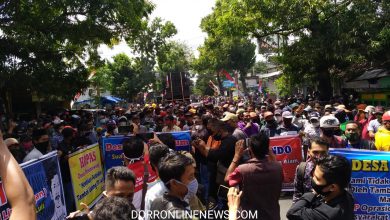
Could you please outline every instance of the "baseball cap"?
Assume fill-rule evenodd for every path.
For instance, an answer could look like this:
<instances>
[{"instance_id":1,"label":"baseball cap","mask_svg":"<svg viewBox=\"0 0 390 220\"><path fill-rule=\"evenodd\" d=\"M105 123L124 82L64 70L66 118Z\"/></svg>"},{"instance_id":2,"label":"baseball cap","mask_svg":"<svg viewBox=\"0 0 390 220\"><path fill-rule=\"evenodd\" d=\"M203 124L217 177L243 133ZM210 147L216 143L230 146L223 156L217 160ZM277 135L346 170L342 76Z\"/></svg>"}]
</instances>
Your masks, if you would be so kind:
<instances>
[{"instance_id":1,"label":"baseball cap","mask_svg":"<svg viewBox=\"0 0 390 220\"><path fill-rule=\"evenodd\" d=\"M317 121L320 117L319 113L317 112L312 112L311 114L310 112L309 118L312 119L317 119Z\"/></svg>"},{"instance_id":2,"label":"baseball cap","mask_svg":"<svg viewBox=\"0 0 390 220\"><path fill-rule=\"evenodd\" d=\"M238 119L237 115L229 112L226 112L224 118L221 119L221 121L222 121L237 120L238 120Z\"/></svg>"},{"instance_id":3,"label":"baseball cap","mask_svg":"<svg viewBox=\"0 0 390 220\"><path fill-rule=\"evenodd\" d=\"M364 111L365 112L367 113L372 112L370 113L375 112L375 107L370 105L366 107Z\"/></svg>"},{"instance_id":4,"label":"baseball cap","mask_svg":"<svg viewBox=\"0 0 390 220\"><path fill-rule=\"evenodd\" d=\"M332 109L333 108L332 105L328 104L327 106L326 104L324 109Z\"/></svg>"},{"instance_id":5,"label":"baseball cap","mask_svg":"<svg viewBox=\"0 0 390 220\"><path fill-rule=\"evenodd\" d=\"M340 124L338 119L332 115L325 115L327 116L323 116L320 120L320 127L323 128L335 128L339 127Z\"/></svg>"},{"instance_id":6,"label":"baseball cap","mask_svg":"<svg viewBox=\"0 0 390 220\"><path fill-rule=\"evenodd\" d=\"M276 109L274 113L275 117L277 115L282 115L282 110L278 109L277 110Z\"/></svg>"},{"instance_id":7,"label":"baseball cap","mask_svg":"<svg viewBox=\"0 0 390 220\"><path fill-rule=\"evenodd\" d=\"M289 111L285 111L282 113L282 117L285 118L293 118L293 116L291 112Z\"/></svg>"},{"instance_id":8,"label":"baseball cap","mask_svg":"<svg viewBox=\"0 0 390 220\"><path fill-rule=\"evenodd\" d=\"M240 114L245 112L245 110L240 108L240 110L239 108L236 112L236 114Z\"/></svg>"}]
</instances>

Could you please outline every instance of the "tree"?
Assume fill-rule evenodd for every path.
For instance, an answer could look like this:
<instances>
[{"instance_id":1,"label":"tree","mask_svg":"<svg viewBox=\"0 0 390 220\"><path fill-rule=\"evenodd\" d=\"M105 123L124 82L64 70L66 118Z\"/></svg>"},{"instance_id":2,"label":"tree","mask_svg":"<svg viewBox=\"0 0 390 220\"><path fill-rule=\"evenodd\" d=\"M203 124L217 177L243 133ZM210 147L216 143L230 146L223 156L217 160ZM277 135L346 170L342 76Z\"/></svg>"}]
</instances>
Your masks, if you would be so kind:
<instances>
[{"instance_id":1,"label":"tree","mask_svg":"<svg viewBox=\"0 0 390 220\"><path fill-rule=\"evenodd\" d=\"M278 60L282 64L284 74L289 74L291 84L299 81L304 75L313 76L318 83L322 100L329 99L332 92L330 77L337 77L336 73L348 71L355 66L371 67L376 66L389 66L389 9L389 1L359 0L344 0L338 1L324 0L277 0L273 1L251 0L218 0L212 13L205 18L207 24L204 28L210 34L214 36L247 36L254 37L261 41L266 41L275 35L285 39L289 37L294 40L288 42L284 41L281 48L281 55Z\"/></svg>"},{"instance_id":2,"label":"tree","mask_svg":"<svg viewBox=\"0 0 390 220\"><path fill-rule=\"evenodd\" d=\"M40 97L49 97L53 96L65 98L73 97L75 93L88 85L87 80L90 70L85 66L89 64L101 65L97 51L97 47L102 43L109 44L115 39L125 38L129 40L137 37L147 15L151 13L153 5L146 1L105 0L87 1L73 1L69 0L59 1L36 0L32 1L22 0L17 1L5 0L0 5L0 79L3 89L20 91L29 89L38 93Z\"/></svg>"}]
</instances>

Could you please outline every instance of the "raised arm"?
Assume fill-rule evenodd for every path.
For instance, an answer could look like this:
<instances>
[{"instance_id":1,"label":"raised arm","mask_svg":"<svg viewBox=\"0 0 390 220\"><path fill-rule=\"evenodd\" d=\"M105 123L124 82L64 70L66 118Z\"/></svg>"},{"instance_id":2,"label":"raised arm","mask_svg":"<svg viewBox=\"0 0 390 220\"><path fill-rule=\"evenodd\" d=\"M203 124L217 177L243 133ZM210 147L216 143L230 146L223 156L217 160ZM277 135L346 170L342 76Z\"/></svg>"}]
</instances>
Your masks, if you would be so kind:
<instances>
[{"instance_id":1,"label":"raised arm","mask_svg":"<svg viewBox=\"0 0 390 220\"><path fill-rule=\"evenodd\" d=\"M12 212L10 220L20 220L18 219L34 220L36 219L35 202L34 194L32 189L27 180L21 168L9 151L4 142L2 134L0 130L0 174L3 184L7 198L12 208Z\"/></svg>"}]
</instances>

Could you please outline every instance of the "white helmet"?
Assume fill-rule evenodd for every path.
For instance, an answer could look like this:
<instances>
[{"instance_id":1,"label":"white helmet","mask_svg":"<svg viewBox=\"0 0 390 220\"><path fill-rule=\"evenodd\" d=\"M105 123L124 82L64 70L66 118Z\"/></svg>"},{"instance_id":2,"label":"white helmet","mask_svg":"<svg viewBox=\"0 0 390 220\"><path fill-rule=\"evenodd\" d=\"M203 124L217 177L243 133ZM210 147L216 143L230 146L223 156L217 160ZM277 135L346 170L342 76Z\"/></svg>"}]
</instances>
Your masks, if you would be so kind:
<instances>
[{"instance_id":1,"label":"white helmet","mask_svg":"<svg viewBox=\"0 0 390 220\"><path fill-rule=\"evenodd\" d=\"M320 127L323 128L335 128L340 126L339 120L335 117L331 115L326 115L328 116L323 116L320 120Z\"/></svg>"}]
</instances>

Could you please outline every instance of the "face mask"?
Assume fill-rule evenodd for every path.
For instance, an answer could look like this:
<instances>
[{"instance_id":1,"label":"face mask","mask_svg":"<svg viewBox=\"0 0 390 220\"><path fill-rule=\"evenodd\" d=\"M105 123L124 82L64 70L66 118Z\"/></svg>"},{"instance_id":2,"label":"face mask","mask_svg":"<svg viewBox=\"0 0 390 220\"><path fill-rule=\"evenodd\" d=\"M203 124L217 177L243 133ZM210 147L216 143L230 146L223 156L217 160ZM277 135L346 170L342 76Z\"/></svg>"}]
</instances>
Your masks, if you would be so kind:
<instances>
[{"instance_id":1,"label":"face mask","mask_svg":"<svg viewBox=\"0 0 390 220\"><path fill-rule=\"evenodd\" d=\"M355 142L359 140L359 134L357 133L346 133L345 135L347 139L348 140L352 142Z\"/></svg>"},{"instance_id":2,"label":"face mask","mask_svg":"<svg viewBox=\"0 0 390 220\"><path fill-rule=\"evenodd\" d=\"M312 188L316 191L314 192L318 193L320 195L325 196L329 195L331 192L332 191L324 192L323 193L323 189L328 186L330 185L317 185L313 179L311 181Z\"/></svg>"},{"instance_id":3,"label":"face mask","mask_svg":"<svg viewBox=\"0 0 390 220\"><path fill-rule=\"evenodd\" d=\"M222 139L222 135L221 134L217 134L213 136L214 140L219 141Z\"/></svg>"},{"instance_id":4,"label":"face mask","mask_svg":"<svg viewBox=\"0 0 390 220\"><path fill-rule=\"evenodd\" d=\"M282 116L276 116L276 120L279 124L282 120Z\"/></svg>"},{"instance_id":5,"label":"face mask","mask_svg":"<svg viewBox=\"0 0 390 220\"><path fill-rule=\"evenodd\" d=\"M195 179L191 181L191 182L186 185L188 186L186 186L188 190L186 195L184 199L187 203L188 202L196 195L198 188L198 182L196 178Z\"/></svg>"},{"instance_id":6,"label":"face mask","mask_svg":"<svg viewBox=\"0 0 390 220\"><path fill-rule=\"evenodd\" d=\"M334 134L334 130L330 129L331 130L322 130L323 135L328 137L332 137Z\"/></svg>"},{"instance_id":7,"label":"face mask","mask_svg":"<svg viewBox=\"0 0 390 220\"><path fill-rule=\"evenodd\" d=\"M35 148L39 150L42 154L46 154L47 150L48 150L49 142L50 141L45 141L47 142L37 143L35 144Z\"/></svg>"},{"instance_id":8,"label":"face mask","mask_svg":"<svg viewBox=\"0 0 390 220\"><path fill-rule=\"evenodd\" d=\"M313 122L312 125L317 128L320 126L320 122Z\"/></svg>"}]
</instances>

